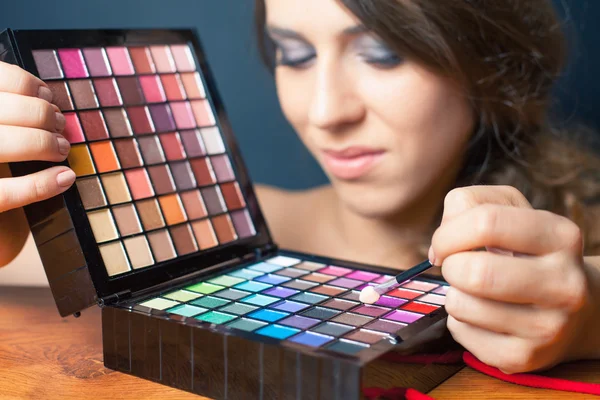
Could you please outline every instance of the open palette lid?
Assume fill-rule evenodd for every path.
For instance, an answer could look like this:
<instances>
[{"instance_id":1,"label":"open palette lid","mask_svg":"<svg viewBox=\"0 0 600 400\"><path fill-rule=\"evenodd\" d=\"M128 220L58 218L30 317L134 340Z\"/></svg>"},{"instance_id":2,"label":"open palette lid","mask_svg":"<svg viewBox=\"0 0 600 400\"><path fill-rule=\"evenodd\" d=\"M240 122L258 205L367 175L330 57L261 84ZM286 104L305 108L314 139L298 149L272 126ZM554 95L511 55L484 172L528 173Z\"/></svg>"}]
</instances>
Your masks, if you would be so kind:
<instances>
[{"instance_id":1,"label":"open palette lid","mask_svg":"<svg viewBox=\"0 0 600 400\"><path fill-rule=\"evenodd\" d=\"M8 30L0 33L0 60L15 63L44 80L53 89L54 99L68 121L63 135L71 142L71 153L65 163L77 173L76 184L62 195L24 208L58 308L62 316L78 312L96 303L106 304L127 298L133 294L220 265L275 249L199 40L193 30L87 30L41 31ZM41 161L10 164L13 175L21 176L58 164Z\"/></svg>"}]
</instances>

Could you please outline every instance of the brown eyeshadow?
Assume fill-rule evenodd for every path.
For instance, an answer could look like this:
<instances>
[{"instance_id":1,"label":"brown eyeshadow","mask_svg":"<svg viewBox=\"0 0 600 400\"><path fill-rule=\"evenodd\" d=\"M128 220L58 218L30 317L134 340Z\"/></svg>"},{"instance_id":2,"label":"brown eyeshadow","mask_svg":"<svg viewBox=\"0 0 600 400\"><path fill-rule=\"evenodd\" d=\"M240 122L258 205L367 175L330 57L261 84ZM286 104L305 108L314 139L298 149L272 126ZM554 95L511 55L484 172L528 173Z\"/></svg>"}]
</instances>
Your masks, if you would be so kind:
<instances>
[{"instance_id":1,"label":"brown eyeshadow","mask_svg":"<svg viewBox=\"0 0 600 400\"><path fill-rule=\"evenodd\" d=\"M143 164L137 141L133 139L114 140L114 145L118 155L121 166L124 170L125 169L143 166Z\"/></svg>"},{"instance_id":2,"label":"brown eyeshadow","mask_svg":"<svg viewBox=\"0 0 600 400\"><path fill-rule=\"evenodd\" d=\"M192 191L180 193L180 196L189 219L192 220L203 218L207 216L207 211L199 191L197 189Z\"/></svg>"},{"instance_id":3,"label":"brown eyeshadow","mask_svg":"<svg viewBox=\"0 0 600 400\"><path fill-rule=\"evenodd\" d=\"M181 255L189 254L197 251L198 248L194 239L193 234L191 228L188 224L181 225L170 228L170 232L172 237L178 254Z\"/></svg>"},{"instance_id":4,"label":"brown eyeshadow","mask_svg":"<svg viewBox=\"0 0 600 400\"><path fill-rule=\"evenodd\" d=\"M347 301L335 298L322 305L325 307L327 307L339 310L346 311L358 305L360 303L355 302Z\"/></svg>"},{"instance_id":5,"label":"brown eyeshadow","mask_svg":"<svg viewBox=\"0 0 600 400\"><path fill-rule=\"evenodd\" d=\"M176 252L170 237L166 230L160 230L148 234L148 239L153 252L155 258L157 262L160 262L172 259L176 257Z\"/></svg>"},{"instance_id":6,"label":"brown eyeshadow","mask_svg":"<svg viewBox=\"0 0 600 400\"><path fill-rule=\"evenodd\" d=\"M97 108L99 104L96 97L92 83L90 80L85 79L83 80L70 80L68 84L70 91L72 95L77 109L86 109Z\"/></svg>"},{"instance_id":7,"label":"brown eyeshadow","mask_svg":"<svg viewBox=\"0 0 600 400\"><path fill-rule=\"evenodd\" d=\"M333 321L354 326L362 326L372 321L374 318L366 316L350 313L344 313L332 319Z\"/></svg>"},{"instance_id":8,"label":"brown eyeshadow","mask_svg":"<svg viewBox=\"0 0 600 400\"><path fill-rule=\"evenodd\" d=\"M156 193L160 195L171 193L176 191L172 175L167 165L159 165L157 166L149 167L148 170L150 177Z\"/></svg>"},{"instance_id":9,"label":"brown eyeshadow","mask_svg":"<svg viewBox=\"0 0 600 400\"><path fill-rule=\"evenodd\" d=\"M57 82L46 82L53 95L53 103L62 111L69 111L73 110L73 103L70 95L68 91L66 83L62 81Z\"/></svg>"},{"instance_id":10,"label":"brown eyeshadow","mask_svg":"<svg viewBox=\"0 0 600 400\"><path fill-rule=\"evenodd\" d=\"M139 220L137 216L137 212L132 204L125 204L127 205L117 206L113 208L113 214L116 220L121 236L126 236L138 233L140 233L142 229Z\"/></svg>"},{"instance_id":11,"label":"brown eyeshadow","mask_svg":"<svg viewBox=\"0 0 600 400\"><path fill-rule=\"evenodd\" d=\"M221 185L221 190L228 209L231 210L236 210L245 207L245 202L242 195L241 191L237 182L232 182Z\"/></svg>"},{"instance_id":12,"label":"brown eyeshadow","mask_svg":"<svg viewBox=\"0 0 600 400\"><path fill-rule=\"evenodd\" d=\"M211 219L219 241L222 244L230 242L236 239L237 235L234 229L229 215L225 214Z\"/></svg>"},{"instance_id":13,"label":"brown eyeshadow","mask_svg":"<svg viewBox=\"0 0 600 400\"><path fill-rule=\"evenodd\" d=\"M152 60L149 48L145 47L130 47L129 52L134 65L135 69L138 74L148 74L155 73L155 69L154 64Z\"/></svg>"},{"instance_id":14,"label":"brown eyeshadow","mask_svg":"<svg viewBox=\"0 0 600 400\"><path fill-rule=\"evenodd\" d=\"M194 221L192 224L193 231L199 246L201 250L203 250L217 246L218 242L211 224L210 221L205 219L200 221Z\"/></svg>"},{"instance_id":15,"label":"brown eyeshadow","mask_svg":"<svg viewBox=\"0 0 600 400\"><path fill-rule=\"evenodd\" d=\"M144 103L144 99L142 91L137 78L135 77L121 77L116 79L118 84L123 102L126 105L140 105Z\"/></svg>"},{"instance_id":16,"label":"brown eyeshadow","mask_svg":"<svg viewBox=\"0 0 600 400\"><path fill-rule=\"evenodd\" d=\"M314 273L303 277L302 279L311 281L315 282L324 283L329 281L335 278L335 277L327 275L316 273Z\"/></svg>"},{"instance_id":17,"label":"brown eyeshadow","mask_svg":"<svg viewBox=\"0 0 600 400\"><path fill-rule=\"evenodd\" d=\"M146 230L152 230L160 228L165 226L165 223L157 201L155 199L140 201L136 202L136 206L138 210L143 225Z\"/></svg>"},{"instance_id":18,"label":"brown eyeshadow","mask_svg":"<svg viewBox=\"0 0 600 400\"><path fill-rule=\"evenodd\" d=\"M216 183L215 175L211 164L208 158L202 158L200 159L195 159L191 160L191 164L194 175L195 175L198 186L205 186L210 185Z\"/></svg>"},{"instance_id":19,"label":"brown eyeshadow","mask_svg":"<svg viewBox=\"0 0 600 400\"><path fill-rule=\"evenodd\" d=\"M87 210L100 207L108 205L106 199L103 193L99 179L97 177L88 178L78 179L76 183L79 194L85 209Z\"/></svg>"},{"instance_id":20,"label":"brown eyeshadow","mask_svg":"<svg viewBox=\"0 0 600 400\"><path fill-rule=\"evenodd\" d=\"M317 287L310 290L312 292L323 294L330 296L335 296L347 290L335 287L323 285L321 286Z\"/></svg>"},{"instance_id":21,"label":"brown eyeshadow","mask_svg":"<svg viewBox=\"0 0 600 400\"><path fill-rule=\"evenodd\" d=\"M119 108L117 109L105 109L104 112L105 121L109 128L110 136L114 138L119 137L128 137L133 135L130 124L129 123L124 109Z\"/></svg>"},{"instance_id":22,"label":"brown eyeshadow","mask_svg":"<svg viewBox=\"0 0 600 400\"><path fill-rule=\"evenodd\" d=\"M346 335L344 338L368 344L374 344L380 341L388 335L386 335L364 330L360 330Z\"/></svg>"}]
</instances>

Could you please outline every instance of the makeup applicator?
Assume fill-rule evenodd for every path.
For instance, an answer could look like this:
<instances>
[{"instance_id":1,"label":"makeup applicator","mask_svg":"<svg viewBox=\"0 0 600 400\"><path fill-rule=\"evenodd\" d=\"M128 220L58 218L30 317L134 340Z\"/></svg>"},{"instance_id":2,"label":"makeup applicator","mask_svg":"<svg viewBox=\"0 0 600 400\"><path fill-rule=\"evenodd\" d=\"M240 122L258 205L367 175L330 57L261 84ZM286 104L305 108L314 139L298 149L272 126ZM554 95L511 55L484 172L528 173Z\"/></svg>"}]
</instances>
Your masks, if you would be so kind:
<instances>
[{"instance_id":1,"label":"makeup applicator","mask_svg":"<svg viewBox=\"0 0 600 400\"><path fill-rule=\"evenodd\" d=\"M398 287L403 283L422 273L433 266L429 260L427 260L397 275L388 281L378 285L365 287L361 292L358 300L366 304L372 304L378 301L381 296L382 295Z\"/></svg>"}]
</instances>

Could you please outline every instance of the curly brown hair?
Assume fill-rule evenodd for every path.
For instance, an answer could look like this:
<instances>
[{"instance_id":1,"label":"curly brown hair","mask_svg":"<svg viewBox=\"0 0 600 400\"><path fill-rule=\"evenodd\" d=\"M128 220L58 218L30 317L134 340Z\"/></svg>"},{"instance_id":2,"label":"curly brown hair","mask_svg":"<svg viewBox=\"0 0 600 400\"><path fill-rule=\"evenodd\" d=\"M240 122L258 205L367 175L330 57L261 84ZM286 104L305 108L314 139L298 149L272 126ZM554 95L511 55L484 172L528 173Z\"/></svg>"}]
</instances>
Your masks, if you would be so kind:
<instances>
[{"instance_id":1,"label":"curly brown hair","mask_svg":"<svg viewBox=\"0 0 600 400\"><path fill-rule=\"evenodd\" d=\"M580 226L584 234L587 254L600 253L599 210L594 206L600 199L600 158L590 144L595 135L584 127L559 128L551 123L552 88L563 70L567 54L567 41L563 26L550 0L338 0L372 32L377 35L399 54L455 81L464 92L479 119L469 144L465 161L455 187L477 184L513 186L522 192L535 208L548 210L568 217ZM256 28L263 60L273 68L273 45L265 34L266 12L264 0L256 0Z\"/></svg>"}]
</instances>

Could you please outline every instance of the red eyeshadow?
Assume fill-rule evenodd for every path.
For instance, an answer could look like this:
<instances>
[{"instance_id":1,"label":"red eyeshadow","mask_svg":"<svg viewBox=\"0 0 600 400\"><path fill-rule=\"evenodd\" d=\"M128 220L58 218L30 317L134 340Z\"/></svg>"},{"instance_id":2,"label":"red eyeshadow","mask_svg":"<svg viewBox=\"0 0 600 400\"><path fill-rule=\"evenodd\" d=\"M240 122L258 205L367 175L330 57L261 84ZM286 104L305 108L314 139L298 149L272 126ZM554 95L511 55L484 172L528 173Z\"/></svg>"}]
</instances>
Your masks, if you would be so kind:
<instances>
[{"instance_id":1,"label":"red eyeshadow","mask_svg":"<svg viewBox=\"0 0 600 400\"><path fill-rule=\"evenodd\" d=\"M411 302L401 307L400 308L404 310L411 311L423 314L428 314L438 309L440 307L436 306L427 304Z\"/></svg>"},{"instance_id":2,"label":"red eyeshadow","mask_svg":"<svg viewBox=\"0 0 600 400\"><path fill-rule=\"evenodd\" d=\"M168 74L166 75L161 75L161 80L167 99L171 101L184 100L186 99L186 95L181 81L178 74Z\"/></svg>"},{"instance_id":3,"label":"red eyeshadow","mask_svg":"<svg viewBox=\"0 0 600 400\"><path fill-rule=\"evenodd\" d=\"M154 127L151 121L148 109L147 107L131 107L126 110L133 129L136 134L146 134L154 132Z\"/></svg>"},{"instance_id":4,"label":"red eyeshadow","mask_svg":"<svg viewBox=\"0 0 600 400\"><path fill-rule=\"evenodd\" d=\"M388 293L386 293L387 296L391 296L396 297L407 299L413 299L422 295L423 294L422 292L418 292L402 289L396 289Z\"/></svg>"},{"instance_id":5,"label":"red eyeshadow","mask_svg":"<svg viewBox=\"0 0 600 400\"><path fill-rule=\"evenodd\" d=\"M165 134L161 134L159 137L160 141L166 157L169 160L182 160L186 158L186 155L183 148L179 135L176 133L169 133Z\"/></svg>"},{"instance_id":6,"label":"red eyeshadow","mask_svg":"<svg viewBox=\"0 0 600 400\"><path fill-rule=\"evenodd\" d=\"M201 159L196 159L190 160L193 172L199 186L205 186L214 184L216 181L215 175L211 165L207 158L203 158Z\"/></svg>"}]
</instances>

